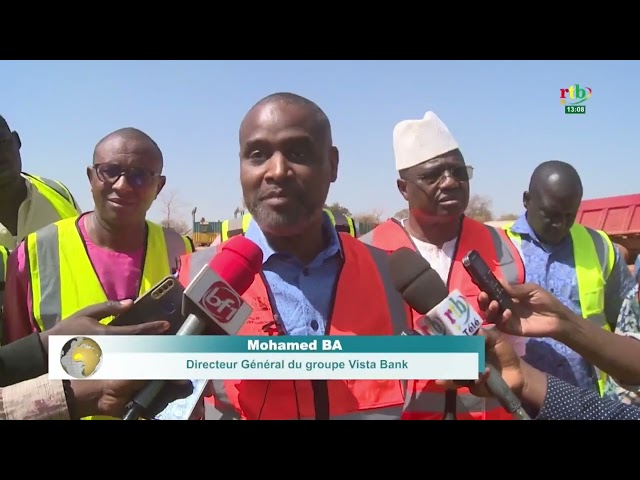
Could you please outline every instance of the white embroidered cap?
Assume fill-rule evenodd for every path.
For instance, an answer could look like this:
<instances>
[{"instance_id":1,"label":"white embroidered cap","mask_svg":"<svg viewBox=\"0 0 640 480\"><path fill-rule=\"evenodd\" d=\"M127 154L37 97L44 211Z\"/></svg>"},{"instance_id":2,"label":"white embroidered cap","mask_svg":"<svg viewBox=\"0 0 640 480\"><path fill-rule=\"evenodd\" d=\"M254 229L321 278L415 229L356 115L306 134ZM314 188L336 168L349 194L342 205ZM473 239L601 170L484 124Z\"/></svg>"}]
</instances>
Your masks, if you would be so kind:
<instances>
[{"instance_id":1,"label":"white embroidered cap","mask_svg":"<svg viewBox=\"0 0 640 480\"><path fill-rule=\"evenodd\" d=\"M398 171L409 168L459 148L459 145L446 126L433 111L428 111L422 119L403 120L395 126L393 133L393 142L396 167Z\"/></svg>"}]
</instances>

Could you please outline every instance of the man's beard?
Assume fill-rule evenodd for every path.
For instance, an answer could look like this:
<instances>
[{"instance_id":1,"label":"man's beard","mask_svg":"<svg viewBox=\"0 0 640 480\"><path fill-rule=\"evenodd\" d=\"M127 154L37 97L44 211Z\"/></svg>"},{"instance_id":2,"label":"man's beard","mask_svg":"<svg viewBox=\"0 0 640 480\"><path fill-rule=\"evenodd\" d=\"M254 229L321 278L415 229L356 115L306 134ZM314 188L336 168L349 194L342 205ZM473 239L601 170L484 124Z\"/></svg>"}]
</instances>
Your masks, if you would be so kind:
<instances>
[{"instance_id":1,"label":"man's beard","mask_svg":"<svg viewBox=\"0 0 640 480\"><path fill-rule=\"evenodd\" d=\"M254 219L263 230L272 233L280 232L287 233L294 231L308 223L313 218L316 209L300 201L290 204L287 208L280 211L276 211L257 199L248 205L248 209Z\"/></svg>"}]
</instances>

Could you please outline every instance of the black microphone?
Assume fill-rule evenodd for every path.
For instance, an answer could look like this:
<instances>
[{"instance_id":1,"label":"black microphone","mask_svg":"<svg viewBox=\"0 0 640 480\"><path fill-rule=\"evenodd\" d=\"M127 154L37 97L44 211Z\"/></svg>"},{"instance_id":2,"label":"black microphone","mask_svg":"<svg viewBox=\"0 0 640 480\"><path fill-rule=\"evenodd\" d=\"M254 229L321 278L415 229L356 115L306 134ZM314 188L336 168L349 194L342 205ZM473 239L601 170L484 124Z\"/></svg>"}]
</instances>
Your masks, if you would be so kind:
<instances>
[{"instance_id":1,"label":"black microphone","mask_svg":"<svg viewBox=\"0 0 640 480\"><path fill-rule=\"evenodd\" d=\"M434 271L428 261L419 254L408 248L402 248L393 252L389 258L391 277L395 287L401 294L406 303L417 312L423 315L420 326L432 335L473 335L479 330L483 322L481 317L477 314L458 290L450 292L436 271ZM519 420L530 420L519 400L493 366L487 362L490 374L487 380L487 388L500 403L502 407ZM451 395L445 402L450 403Z\"/></svg>"}]
</instances>

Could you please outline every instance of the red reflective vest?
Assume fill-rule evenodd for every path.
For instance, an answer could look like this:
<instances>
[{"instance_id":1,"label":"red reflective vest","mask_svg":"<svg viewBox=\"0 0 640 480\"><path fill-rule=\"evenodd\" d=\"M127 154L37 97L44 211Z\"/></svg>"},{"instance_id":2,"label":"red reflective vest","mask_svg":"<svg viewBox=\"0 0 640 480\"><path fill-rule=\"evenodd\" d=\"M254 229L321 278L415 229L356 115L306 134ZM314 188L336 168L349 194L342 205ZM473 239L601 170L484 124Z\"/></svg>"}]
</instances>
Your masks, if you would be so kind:
<instances>
[{"instance_id":1,"label":"red reflective vest","mask_svg":"<svg viewBox=\"0 0 640 480\"><path fill-rule=\"evenodd\" d=\"M478 307L477 297L480 292L478 288L472 281L462 264L462 259L470 250L475 249L485 261L496 277L505 279L510 283L523 283L525 276L524 265L516 248L508 238L504 230L494 228L464 216L462 220L462 227L458 240L447 284L450 289L458 289L477 312L481 313ZM457 406L457 418L472 420L511 420L512 416L507 412L493 399L477 399L464 387L458 391ZM395 219L389 219L359 239L365 243L389 251L393 251L403 247L407 247L417 251L416 247L401 223ZM416 413L411 416L415 419L439 419L443 415L440 406L444 400L444 391L431 380L417 381L410 389L420 393L420 397L426 400L417 405ZM414 311L413 318L415 322L421 315Z\"/></svg>"},{"instance_id":2,"label":"red reflective vest","mask_svg":"<svg viewBox=\"0 0 640 480\"><path fill-rule=\"evenodd\" d=\"M408 418L415 407L416 394L406 391L408 382L395 380L331 380L327 381L291 380L266 381L256 380L213 380L215 395L205 399L205 419L351 419L368 420ZM388 271L388 253L366 245L345 233L339 233L344 256L344 263L339 275L326 335L398 335L408 330L411 324L411 312L391 283ZM259 273L243 298L254 310L238 334L243 335L279 335L280 331L273 313L270 293L263 277ZM179 278L182 284L187 285L203 266L209 263L221 246L216 246L182 257ZM439 406L442 413L444 404Z\"/></svg>"},{"instance_id":3,"label":"red reflective vest","mask_svg":"<svg viewBox=\"0 0 640 480\"><path fill-rule=\"evenodd\" d=\"M442 418L444 400L441 395L430 392L416 392L411 389L415 382L391 380L331 380L327 381L291 380L213 380L215 395L205 399L205 419L346 419L369 420L425 418L424 412L416 411L426 405L433 411L439 411L438 420ZM399 335L407 331L411 323L411 312L393 286L388 271L387 252L366 245L344 233L339 234L345 261L339 275L327 335ZM256 275L253 284L242 297L254 310L238 335L279 335L280 331L273 313L269 290L262 275ZM187 285L203 266L209 263L219 249L219 245L182 257L179 278L182 284ZM475 403L482 403L483 399L471 397Z\"/></svg>"}]
</instances>

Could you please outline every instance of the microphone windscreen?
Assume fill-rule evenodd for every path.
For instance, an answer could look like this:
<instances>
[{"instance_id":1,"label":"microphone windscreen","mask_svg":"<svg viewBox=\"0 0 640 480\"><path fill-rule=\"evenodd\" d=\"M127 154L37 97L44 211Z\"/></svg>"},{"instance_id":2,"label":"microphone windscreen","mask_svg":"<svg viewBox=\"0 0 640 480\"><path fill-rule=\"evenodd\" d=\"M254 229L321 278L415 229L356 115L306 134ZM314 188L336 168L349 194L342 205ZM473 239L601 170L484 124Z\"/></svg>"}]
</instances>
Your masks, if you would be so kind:
<instances>
[{"instance_id":1,"label":"microphone windscreen","mask_svg":"<svg viewBox=\"0 0 640 480\"><path fill-rule=\"evenodd\" d=\"M404 247L391 253L389 259L390 275L395 288L402 296L406 303L419 313L426 314L447 297L449 293L448 289L438 274L422 256L409 248Z\"/></svg>"},{"instance_id":2,"label":"microphone windscreen","mask_svg":"<svg viewBox=\"0 0 640 480\"><path fill-rule=\"evenodd\" d=\"M214 256L208 266L214 271L230 286L240 295L244 294L254 281L255 275L259 273L261 269L263 260L263 254L261 249L253 242L242 236L236 236L231 239L222 246L220 252Z\"/></svg>"}]
</instances>

